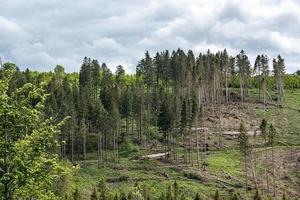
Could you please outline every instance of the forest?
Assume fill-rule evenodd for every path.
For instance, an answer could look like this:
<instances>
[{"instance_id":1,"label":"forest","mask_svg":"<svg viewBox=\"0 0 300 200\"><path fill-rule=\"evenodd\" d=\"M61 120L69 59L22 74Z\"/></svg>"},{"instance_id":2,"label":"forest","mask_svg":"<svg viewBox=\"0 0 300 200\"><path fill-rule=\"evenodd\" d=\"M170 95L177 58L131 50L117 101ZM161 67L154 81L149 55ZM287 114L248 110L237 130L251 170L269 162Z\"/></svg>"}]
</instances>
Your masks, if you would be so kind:
<instances>
[{"instance_id":1,"label":"forest","mask_svg":"<svg viewBox=\"0 0 300 200\"><path fill-rule=\"evenodd\" d=\"M300 72L286 73L285 59L279 55L275 59L263 54L258 55L252 64L243 49L238 55L229 55L226 49L215 53L209 51L195 55L192 50L186 51L178 49L171 52L167 50L153 54L146 52L144 56L138 63L134 74L127 74L121 64L113 71L104 63L85 56L79 72L67 73L62 65L57 65L53 71L45 72L21 70L14 63L3 63L0 72L0 199L7 200L63 199L74 200L84 199L91 200L138 200L231 199L300 199Z\"/></svg>"}]
</instances>

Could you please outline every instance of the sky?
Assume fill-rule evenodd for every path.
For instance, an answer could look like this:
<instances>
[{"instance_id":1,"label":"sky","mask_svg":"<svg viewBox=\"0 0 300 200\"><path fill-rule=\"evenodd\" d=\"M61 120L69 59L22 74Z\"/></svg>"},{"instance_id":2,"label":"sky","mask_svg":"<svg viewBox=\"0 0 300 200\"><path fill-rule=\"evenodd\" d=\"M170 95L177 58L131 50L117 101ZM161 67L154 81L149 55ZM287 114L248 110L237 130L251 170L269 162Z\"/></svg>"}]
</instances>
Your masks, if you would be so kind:
<instances>
[{"instance_id":1,"label":"sky","mask_svg":"<svg viewBox=\"0 0 300 200\"><path fill-rule=\"evenodd\" d=\"M149 51L153 55L158 51L182 49L186 50L192 49L196 55L209 49L213 52L217 52L226 48L231 55L236 55L243 49L249 57L252 65L257 54L267 54L271 60L279 54L285 59L287 72L293 72L300 68L300 0L294 0L151 0L49 0L45 1L37 0L0 0L0 55L3 62L14 62L22 69L28 68L33 70L46 71L52 70L58 64L63 65L67 72L79 71L82 61L85 56L97 59L100 63L105 62L114 72L117 65L122 65L128 73L133 73L139 60L144 56L145 51Z\"/></svg>"}]
</instances>

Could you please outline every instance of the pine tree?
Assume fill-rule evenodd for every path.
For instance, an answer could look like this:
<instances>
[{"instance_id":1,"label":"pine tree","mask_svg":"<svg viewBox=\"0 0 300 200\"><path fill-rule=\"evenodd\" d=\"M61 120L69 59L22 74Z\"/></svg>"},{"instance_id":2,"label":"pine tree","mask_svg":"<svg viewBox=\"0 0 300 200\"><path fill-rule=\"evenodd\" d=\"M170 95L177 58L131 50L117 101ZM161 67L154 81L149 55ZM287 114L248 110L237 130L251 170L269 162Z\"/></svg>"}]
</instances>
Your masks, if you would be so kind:
<instances>
[{"instance_id":1,"label":"pine tree","mask_svg":"<svg viewBox=\"0 0 300 200\"><path fill-rule=\"evenodd\" d=\"M261 85L263 92L264 107L266 105L266 101L267 85L267 80L269 73L269 63L268 65L269 60L267 56L266 55L262 55L261 58Z\"/></svg>"},{"instance_id":2,"label":"pine tree","mask_svg":"<svg viewBox=\"0 0 300 200\"><path fill-rule=\"evenodd\" d=\"M242 105L244 101L246 96L248 95L248 90L249 80L251 73L250 63L247 56L243 50L237 56L236 65L237 63L239 78L240 85L241 99L241 100Z\"/></svg>"},{"instance_id":3,"label":"pine tree","mask_svg":"<svg viewBox=\"0 0 300 200\"><path fill-rule=\"evenodd\" d=\"M285 63L283 58L279 55L278 54L277 60L275 59L273 59L273 67L276 84L276 87L277 99L280 105L281 104L284 102L284 83L285 67Z\"/></svg>"}]
</instances>

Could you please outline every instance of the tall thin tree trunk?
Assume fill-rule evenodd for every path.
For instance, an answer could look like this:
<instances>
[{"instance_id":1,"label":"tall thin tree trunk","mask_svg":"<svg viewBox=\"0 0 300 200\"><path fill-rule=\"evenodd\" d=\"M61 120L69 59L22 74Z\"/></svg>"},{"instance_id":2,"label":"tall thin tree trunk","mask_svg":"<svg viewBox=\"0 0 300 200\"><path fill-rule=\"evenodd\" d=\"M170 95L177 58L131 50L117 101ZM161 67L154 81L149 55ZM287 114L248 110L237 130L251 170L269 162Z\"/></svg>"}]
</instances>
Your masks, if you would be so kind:
<instances>
[{"instance_id":1,"label":"tall thin tree trunk","mask_svg":"<svg viewBox=\"0 0 300 200\"><path fill-rule=\"evenodd\" d=\"M199 168L200 165L200 161L199 163L200 158L199 145L199 133L197 129L196 131L196 143L197 157L197 165Z\"/></svg>"},{"instance_id":2,"label":"tall thin tree trunk","mask_svg":"<svg viewBox=\"0 0 300 200\"><path fill-rule=\"evenodd\" d=\"M113 146L114 160L114 167L116 167L116 159L117 161L116 154L116 130L113 130Z\"/></svg>"},{"instance_id":3,"label":"tall thin tree trunk","mask_svg":"<svg viewBox=\"0 0 300 200\"><path fill-rule=\"evenodd\" d=\"M100 151L102 151L101 146L101 134L99 130L98 134L98 138L97 149L98 165L98 168L101 168L102 166L102 160L101 156L102 152Z\"/></svg>"},{"instance_id":4,"label":"tall thin tree trunk","mask_svg":"<svg viewBox=\"0 0 300 200\"><path fill-rule=\"evenodd\" d=\"M226 103L227 105L229 101L228 88L228 79L227 75L228 77L227 71L226 69L225 76L225 87L226 99Z\"/></svg>"},{"instance_id":5,"label":"tall thin tree trunk","mask_svg":"<svg viewBox=\"0 0 300 200\"><path fill-rule=\"evenodd\" d=\"M73 164L74 160L74 128L72 128L71 135L71 161Z\"/></svg>"},{"instance_id":6,"label":"tall thin tree trunk","mask_svg":"<svg viewBox=\"0 0 300 200\"><path fill-rule=\"evenodd\" d=\"M83 124L83 159L85 160L87 156L86 155L86 132L85 121Z\"/></svg>"},{"instance_id":7,"label":"tall thin tree trunk","mask_svg":"<svg viewBox=\"0 0 300 200\"><path fill-rule=\"evenodd\" d=\"M274 154L274 148L272 143L272 165L273 179L273 195L274 199L276 196L276 192L275 177L275 169Z\"/></svg>"},{"instance_id":8,"label":"tall thin tree trunk","mask_svg":"<svg viewBox=\"0 0 300 200\"><path fill-rule=\"evenodd\" d=\"M267 150L268 152L266 145L265 143L265 160L266 170L266 174L267 188L268 195L270 191L269 188L269 174L268 170L269 172L268 165L268 154ZM266 144L266 139L265 142Z\"/></svg>"},{"instance_id":9,"label":"tall thin tree trunk","mask_svg":"<svg viewBox=\"0 0 300 200\"><path fill-rule=\"evenodd\" d=\"M246 186L245 184L246 188L245 186L246 194L248 190L248 175L247 162L247 155L245 155L245 174Z\"/></svg>"}]
</instances>

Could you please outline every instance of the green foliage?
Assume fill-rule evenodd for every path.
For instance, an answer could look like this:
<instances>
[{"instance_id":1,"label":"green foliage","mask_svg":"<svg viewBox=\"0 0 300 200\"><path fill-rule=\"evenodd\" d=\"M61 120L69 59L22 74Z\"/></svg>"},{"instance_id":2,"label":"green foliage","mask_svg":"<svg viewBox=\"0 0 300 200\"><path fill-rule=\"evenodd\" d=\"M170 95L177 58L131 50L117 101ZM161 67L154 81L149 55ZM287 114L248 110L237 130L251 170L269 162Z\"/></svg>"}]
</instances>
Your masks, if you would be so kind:
<instances>
[{"instance_id":1,"label":"green foliage","mask_svg":"<svg viewBox=\"0 0 300 200\"><path fill-rule=\"evenodd\" d=\"M42 199L57 199L57 195L61 195L61 191L56 190L54 184L62 181L66 184L62 177L67 177L72 171L66 166L61 165L55 152L57 145L56 137L62 124L55 125L52 119L45 119L41 117L42 112L46 96L41 89L29 83L18 89L8 96L8 85L13 73L10 69L1 72L2 77L0 83L0 127L0 149L0 194L6 199L13 199L17 197L25 199L29 198Z\"/></svg>"},{"instance_id":2,"label":"green foliage","mask_svg":"<svg viewBox=\"0 0 300 200\"><path fill-rule=\"evenodd\" d=\"M83 190L97 184L100 177L106 176L119 181L115 176L127 179L132 176L161 180L161 177L148 170L156 163L148 161L137 161L138 164L128 160L129 155L138 152L145 153L152 150L140 148L132 141L146 146L162 135L156 131L158 130L179 144L179 161L182 149L181 135L174 131L178 128L187 136L187 128L198 125L196 120L201 109L201 121L213 114L218 105L225 105L225 82L230 92L230 100L239 102L238 88L242 90L241 95L248 104L248 88L260 88L264 83L272 97L278 92L278 86L286 88L300 88L300 75L284 75L284 60L279 56L274 61L275 76L268 71L268 59L266 55L259 55L253 71L246 53L242 50L237 57L229 56L225 50L215 53L207 52L196 57L192 51L185 52L179 49L171 53L167 51L159 52L153 58L148 51L138 65L136 74L127 75L120 64L114 74L105 63L100 66L97 60L85 57L79 73L67 74L62 66L57 65L53 72L20 71L13 63L6 63L0 71L0 90L1 134L0 191L4 192L4 185L12 183L11 195L18 195L22 198L49 199L61 198L69 194L72 171L68 163L59 161L59 158L68 159L83 166L81 173L77 174L75 183L85 195ZM183 199L194 198L197 191L202 194L207 193L217 186L210 182L200 186L193 173L181 180L177 178L183 174L169 169L162 170L184 184L180 186L168 180L158 181L145 181L145 185L132 189L127 180L117 184L109 184L113 189L108 189L104 179L100 180L95 197L103 200L114 198L116 185L126 189L119 197L125 199L128 190L128 199L156 199L161 195L161 199ZM240 155L236 150L210 152L203 162L208 164L207 171L216 175L225 173L239 177L240 172L238 168ZM265 119L262 123L261 130L266 141L273 145L277 143L277 125L268 118L269 111L265 117L275 125L270 127ZM245 128L241 124L239 139L240 151L244 156L249 154L251 147ZM297 121L299 105L298 95L293 95L293 115ZM104 163L101 169L93 168L94 161L78 161L84 158L100 160L101 155ZM112 157L117 155L121 153L120 165L114 171L111 167ZM58 125L67 116L71 116L70 120ZM4 140L6 131L10 134L8 142ZM164 144L158 143L158 150L162 150ZM12 171L5 169L6 163ZM155 173L162 172L155 167ZM80 194L77 189L73 194Z\"/></svg>"},{"instance_id":3,"label":"green foliage","mask_svg":"<svg viewBox=\"0 0 300 200\"><path fill-rule=\"evenodd\" d=\"M7 199L19 197L23 198L54 199L59 195L67 191L68 180L64 179L72 173L68 166L64 166L59 162L55 152L57 145L56 137L62 124L54 125L53 119L42 119L40 116L44 105L45 95L42 89L38 88L31 84L27 84L13 92L10 97L7 95L8 85L12 72L8 70L1 73L3 76L0 83L0 97L1 101L0 106L1 129L0 134L1 157L0 168L1 168L0 189L1 195ZM61 184L65 186L64 191L58 191L53 184Z\"/></svg>"},{"instance_id":4,"label":"green foliage","mask_svg":"<svg viewBox=\"0 0 300 200\"><path fill-rule=\"evenodd\" d=\"M277 132L275 128L272 124L270 124L269 129L268 139L269 143L273 146L277 141L278 137Z\"/></svg>"},{"instance_id":5,"label":"green foliage","mask_svg":"<svg viewBox=\"0 0 300 200\"><path fill-rule=\"evenodd\" d=\"M124 156L127 156L133 153L137 153L138 151L138 146L132 142L133 141L128 138L125 138L125 139L121 145L120 146L120 154Z\"/></svg>"},{"instance_id":6,"label":"green foliage","mask_svg":"<svg viewBox=\"0 0 300 200\"><path fill-rule=\"evenodd\" d=\"M167 99L164 99L160 109L160 113L158 117L158 121L157 125L158 125L160 131L162 131L165 135L171 130L172 126L172 116L169 101L168 103Z\"/></svg>"},{"instance_id":7,"label":"green foliage","mask_svg":"<svg viewBox=\"0 0 300 200\"><path fill-rule=\"evenodd\" d=\"M263 119L260 125L261 134L264 140L268 139L267 138L267 123L266 119Z\"/></svg>"},{"instance_id":8,"label":"green foliage","mask_svg":"<svg viewBox=\"0 0 300 200\"><path fill-rule=\"evenodd\" d=\"M247 155L250 153L251 149L251 147L249 143L249 139L247 135L247 131L243 123L241 123L240 126L239 131L240 133L238 137L239 147L241 153L246 156Z\"/></svg>"}]
</instances>

